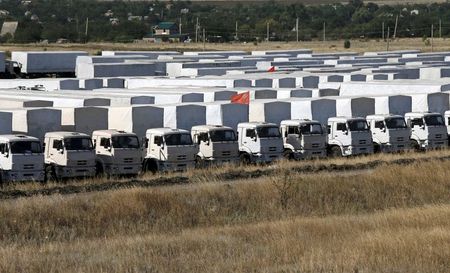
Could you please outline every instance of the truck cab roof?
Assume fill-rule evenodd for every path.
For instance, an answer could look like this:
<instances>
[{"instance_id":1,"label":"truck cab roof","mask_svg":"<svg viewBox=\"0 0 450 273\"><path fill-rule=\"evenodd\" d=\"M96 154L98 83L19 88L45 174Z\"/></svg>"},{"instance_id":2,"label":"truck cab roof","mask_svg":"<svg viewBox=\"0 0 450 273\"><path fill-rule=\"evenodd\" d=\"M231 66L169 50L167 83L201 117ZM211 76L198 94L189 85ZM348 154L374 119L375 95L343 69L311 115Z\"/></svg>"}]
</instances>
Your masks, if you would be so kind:
<instances>
[{"instance_id":1,"label":"truck cab roof","mask_svg":"<svg viewBox=\"0 0 450 273\"><path fill-rule=\"evenodd\" d=\"M343 116L339 117L332 117L328 119L328 122L346 122L352 120L366 120L365 118L361 117L348 117Z\"/></svg>"},{"instance_id":2,"label":"truck cab roof","mask_svg":"<svg viewBox=\"0 0 450 273\"><path fill-rule=\"evenodd\" d=\"M205 132L217 130L232 130L232 128L230 127L219 125L199 125L197 126L193 126L191 130L192 131L200 131Z\"/></svg>"},{"instance_id":3,"label":"truck cab roof","mask_svg":"<svg viewBox=\"0 0 450 273\"><path fill-rule=\"evenodd\" d=\"M376 114L374 115L369 115L365 118L368 120L385 120L387 118L404 118L400 115L390 114Z\"/></svg>"},{"instance_id":4,"label":"truck cab roof","mask_svg":"<svg viewBox=\"0 0 450 273\"><path fill-rule=\"evenodd\" d=\"M303 119L293 119L291 120L283 120L280 124L280 125L291 126L298 126L304 124L320 124L320 122L315 120Z\"/></svg>"},{"instance_id":5,"label":"truck cab roof","mask_svg":"<svg viewBox=\"0 0 450 273\"><path fill-rule=\"evenodd\" d=\"M166 127L164 128L158 128L148 129L146 132L146 134L151 134L164 135L176 133L185 133L189 134L190 133L186 130L182 129L175 129Z\"/></svg>"},{"instance_id":6,"label":"truck cab roof","mask_svg":"<svg viewBox=\"0 0 450 273\"><path fill-rule=\"evenodd\" d=\"M248 128L265 127L274 127L272 126L278 127L277 125L273 123L259 122L247 122L243 123L239 123L238 125L238 128Z\"/></svg>"},{"instance_id":7,"label":"truck cab roof","mask_svg":"<svg viewBox=\"0 0 450 273\"><path fill-rule=\"evenodd\" d=\"M112 129L108 129L110 130L97 130L93 132L93 136L103 136L107 137L118 136L135 136L136 134L130 132L126 132L122 130Z\"/></svg>"},{"instance_id":8,"label":"truck cab roof","mask_svg":"<svg viewBox=\"0 0 450 273\"><path fill-rule=\"evenodd\" d=\"M8 134L6 135L0 135L0 142L6 142L23 141L39 141L39 139L34 137L20 134Z\"/></svg>"},{"instance_id":9,"label":"truck cab roof","mask_svg":"<svg viewBox=\"0 0 450 273\"><path fill-rule=\"evenodd\" d=\"M77 132L76 132L59 131L55 132L49 132L45 134L45 138L51 137L58 138L67 138L82 137L86 137L90 138L90 136L86 134Z\"/></svg>"},{"instance_id":10,"label":"truck cab roof","mask_svg":"<svg viewBox=\"0 0 450 273\"><path fill-rule=\"evenodd\" d=\"M441 115L440 113L434 112L410 112L405 114L405 118L421 118L425 116L434 115Z\"/></svg>"}]
</instances>

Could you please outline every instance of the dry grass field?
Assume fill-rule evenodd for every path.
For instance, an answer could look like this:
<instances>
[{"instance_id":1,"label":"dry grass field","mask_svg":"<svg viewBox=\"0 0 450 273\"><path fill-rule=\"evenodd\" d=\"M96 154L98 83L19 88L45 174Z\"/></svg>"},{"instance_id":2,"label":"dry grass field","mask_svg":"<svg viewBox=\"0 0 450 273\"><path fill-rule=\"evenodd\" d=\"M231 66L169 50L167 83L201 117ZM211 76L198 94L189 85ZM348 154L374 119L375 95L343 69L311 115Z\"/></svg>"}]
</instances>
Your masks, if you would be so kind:
<instances>
[{"instance_id":1,"label":"dry grass field","mask_svg":"<svg viewBox=\"0 0 450 273\"><path fill-rule=\"evenodd\" d=\"M73 189L91 184L104 185L111 182L104 179L93 181L70 181L60 184L30 184L8 185L0 189L0 272L406 272L450 272L450 150L418 154L386 155L317 161L285 162L272 166L230 167L193 170L183 174L171 174L160 177L144 176L130 184L127 180L117 180L127 186L108 189L101 186L90 192L71 194L54 192L50 194L19 198L4 193L33 191L57 187ZM166 177L169 182L160 186L151 182ZM177 181L185 177L184 183L170 185L170 179ZM138 183L148 181L145 185Z\"/></svg>"},{"instance_id":2,"label":"dry grass field","mask_svg":"<svg viewBox=\"0 0 450 273\"><path fill-rule=\"evenodd\" d=\"M291 49L306 48L314 50L316 52L338 52L347 51L360 53L370 51L385 51L387 48L387 43L381 40L351 40L351 48L347 49L344 48L344 41L340 40L328 41L289 42L264 42L256 44L252 43L222 43L218 44L212 43L207 43L204 45L201 43L171 43L163 44L141 43L98 43L76 44L4 44L0 45L0 51L9 51L56 50L82 50L90 52L92 54L97 54L103 50L171 50L183 52L183 51L222 50L242 50L246 51L278 49ZM448 40L443 38L441 39L435 38L433 42L433 48L423 42L421 38L413 39L397 39L390 42L389 50L419 49L425 52L436 51L450 51L450 44Z\"/></svg>"}]
</instances>

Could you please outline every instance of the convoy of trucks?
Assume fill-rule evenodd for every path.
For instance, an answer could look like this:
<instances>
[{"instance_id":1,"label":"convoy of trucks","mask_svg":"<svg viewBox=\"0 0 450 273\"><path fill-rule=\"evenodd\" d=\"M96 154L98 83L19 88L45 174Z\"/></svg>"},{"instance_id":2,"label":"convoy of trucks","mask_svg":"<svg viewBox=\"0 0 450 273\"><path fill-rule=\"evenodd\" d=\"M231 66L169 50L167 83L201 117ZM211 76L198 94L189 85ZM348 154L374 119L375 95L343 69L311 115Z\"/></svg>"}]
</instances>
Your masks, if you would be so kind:
<instances>
[{"instance_id":1,"label":"convoy of trucks","mask_svg":"<svg viewBox=\"0 0 450 273\"><path fill-rule=\"evenodd\" d=\"M280 125L263 122L247 122L238 124L236 133L231 127L212 125L200 125L192 127L191 131L169 128L148 129L144 138L140 140L136 134L119 130L95 130L91 136L76 132L49 132L45 134L43 148L38 138L19 134L13 135L0 135L0 182L61 180L66 178L91 177L98 175L116 176L123 175L135 176L144 171L154 172L163 171L184 171L191 168L213 164L232 163L269 163L284 158L294 160L321 158L328 156L349 156L379 152L401 152L408 149L425 150L444 148L449 144L448 139L450 132L450 110L443 114L427 112L416 112L406 113L404 117L398 115L382 114L370 115L365 118L359 117L333 117L328 119L327 127L314 120L302 119L281 121Z\"/></svg>"}]
</instances>

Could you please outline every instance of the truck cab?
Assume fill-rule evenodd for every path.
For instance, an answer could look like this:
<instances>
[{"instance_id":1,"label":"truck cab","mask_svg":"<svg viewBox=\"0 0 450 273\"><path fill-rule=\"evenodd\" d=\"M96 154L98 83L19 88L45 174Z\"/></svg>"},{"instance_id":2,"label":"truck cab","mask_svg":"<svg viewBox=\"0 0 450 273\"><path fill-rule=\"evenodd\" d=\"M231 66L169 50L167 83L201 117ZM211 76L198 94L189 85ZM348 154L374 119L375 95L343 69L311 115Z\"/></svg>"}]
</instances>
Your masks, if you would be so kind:
<instances>
[{"instance_id":1,"label":"truck cab","mask_svg":"<svg viewBox=\"0 0 450 273\"><path fill-rule=\"evenodd\" d=\"M198 149L197 145L193 143L190 133L186 130L167 128L158 128L154 129L149 129L146 131L146 135L144 143L143 168L146 171L150 171L154 173L158 171L184 171L195 166L195 158L198 153Z\"/></svg>"},{"instance_id":2,"label":"truck cab","mask_svg":"<svg viewBox=\"0 0 450 273\"><path fill-rule=\"evenodd\" d=\"M142 152L138 137L133 133L129 133L124 131L114 130L98 130L93 132L92 138L95 150L96 158L96 174L100 175L104 174L108 175L136 175L140 173L142 162Z\"/></svg>"},{"instance_id":3,"label":"truck cab","mask_svg":"<svg viewBox=\"0 0 450 273\"><path fill-rule=\"evenodd\" d=\"M407 126L405 121L403 117L399 115L393 115L387 114L385 115L370 115L366 117L368 123L372 134L373 143L374 147L374 152L400 152L405 150L410 147L409 143L410 139L411 131Z\"/></svg>"},{"instance_id":4,"label":"truck cab","mask_svg":"<svg viewBox=\"0 0 450 273\"><path fill-rule=\"evenodd\" d=\"M411 128L411 135L410 140L411 144L411 148L418 150L423 150L436 149L443 148L447 146L447 129L445 125L444 119L442 115L438 113L424 112L412 112L405 114L405 120L409 128Z\"/></svg>"},{"instance_id":5,"label":"truck cab","mask_svg":"<svg viewBox=\"0 0 450 273\"><path fill-rule=\"evenodd\" d=\"M217 125L201 125L192 127L191 132L192 140L198 145L199 149L196 159L196 163L236 163L239 158L239 149L236 135L233 129L229 127Z\"/></svg>"},{"instance_id":6,"label":"truck cab","mask_svg":"<svg viewBox=\"0 0 450 273\"><path fill-rule=\"evenodd\" d=\"M258 122L250 122L246 123L238 123L238 139L240 158L241 163L247 164L250 163L269 163L282 158L284 150L283 141L278 126L272 123Z\"/></svg>"},{"instance_id":7,"label":"truck cab","mask_svg":"<svg viewBox=\"0 0 450 273\"><path fill-rule=\"evenodd\" d=\"M47 179L57 180L67 178L86 177L90 177L94 176L96 171L95 166L95 151L92 142L91 137L85 134L76 132L62 132L50 132L45 134L44 141L45 170Z\"/></svg>"},{"instance_id":8,"label":"truck cab","mask_svg":"<svg viewBox=\"0 0 450 273\"><path fill-rule=\"evenodd\" d=\"M328 119L328 154L335 157L340 156L347 156L363 154L369 154L373 153L372 135L366 120L361 117L333 117Z\"/></svg>"},{"instance_id":9,"label":"truck cab","mask_svg":"<svg viewBox=\"0 0 450 273\"><path fill-rule=\"evenodd\" d=\"M0 135L0 183L5 182L32 181L38 181L40 182L44 181L44 154L43 156L41 145L38 139L34 137L22 135Z\"/></svg>"},{"instance_id":10,"label":"truck cab","mask_svg":"<svg viewBox=\"0 0 450 273\"><path fill-rule=\"evenodd\" d=\"M280 129L284 145L284 156L288 159L298 159L321 158L326 156L327 135L325 134L320 122L313 120L300 119L296 120L283 120L280 125Z\"/></svg>"}]
</instances>

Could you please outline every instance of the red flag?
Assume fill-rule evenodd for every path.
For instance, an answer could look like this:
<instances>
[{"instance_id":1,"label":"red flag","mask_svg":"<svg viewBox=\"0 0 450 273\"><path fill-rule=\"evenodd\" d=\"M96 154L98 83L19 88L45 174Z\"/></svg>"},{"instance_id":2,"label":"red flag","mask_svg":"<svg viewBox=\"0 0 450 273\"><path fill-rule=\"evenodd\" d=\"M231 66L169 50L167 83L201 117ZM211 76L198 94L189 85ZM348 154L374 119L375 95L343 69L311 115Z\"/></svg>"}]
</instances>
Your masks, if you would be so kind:
<instances>
[{"instance_id":1,"label":"red flag","mask_svg":"<svg viewBox=\"0 0 450 273\"><path fill-rule=\"evenodd\" d=\"M250 100L250 92L248 91L246 92L237 94L232 96L231 99L231 103L244 104L249 104Z\"/></svg>"},{"instance_id":2,"label":"red flag","mask_svg":"<svg viewBox=\"0 0 450 273\"><path fill-rule=\"evenodd\" d=\"M276 71L275 66L271 66L268 70L268 72L275 72Z\"/></svg>"}]
</instances>

